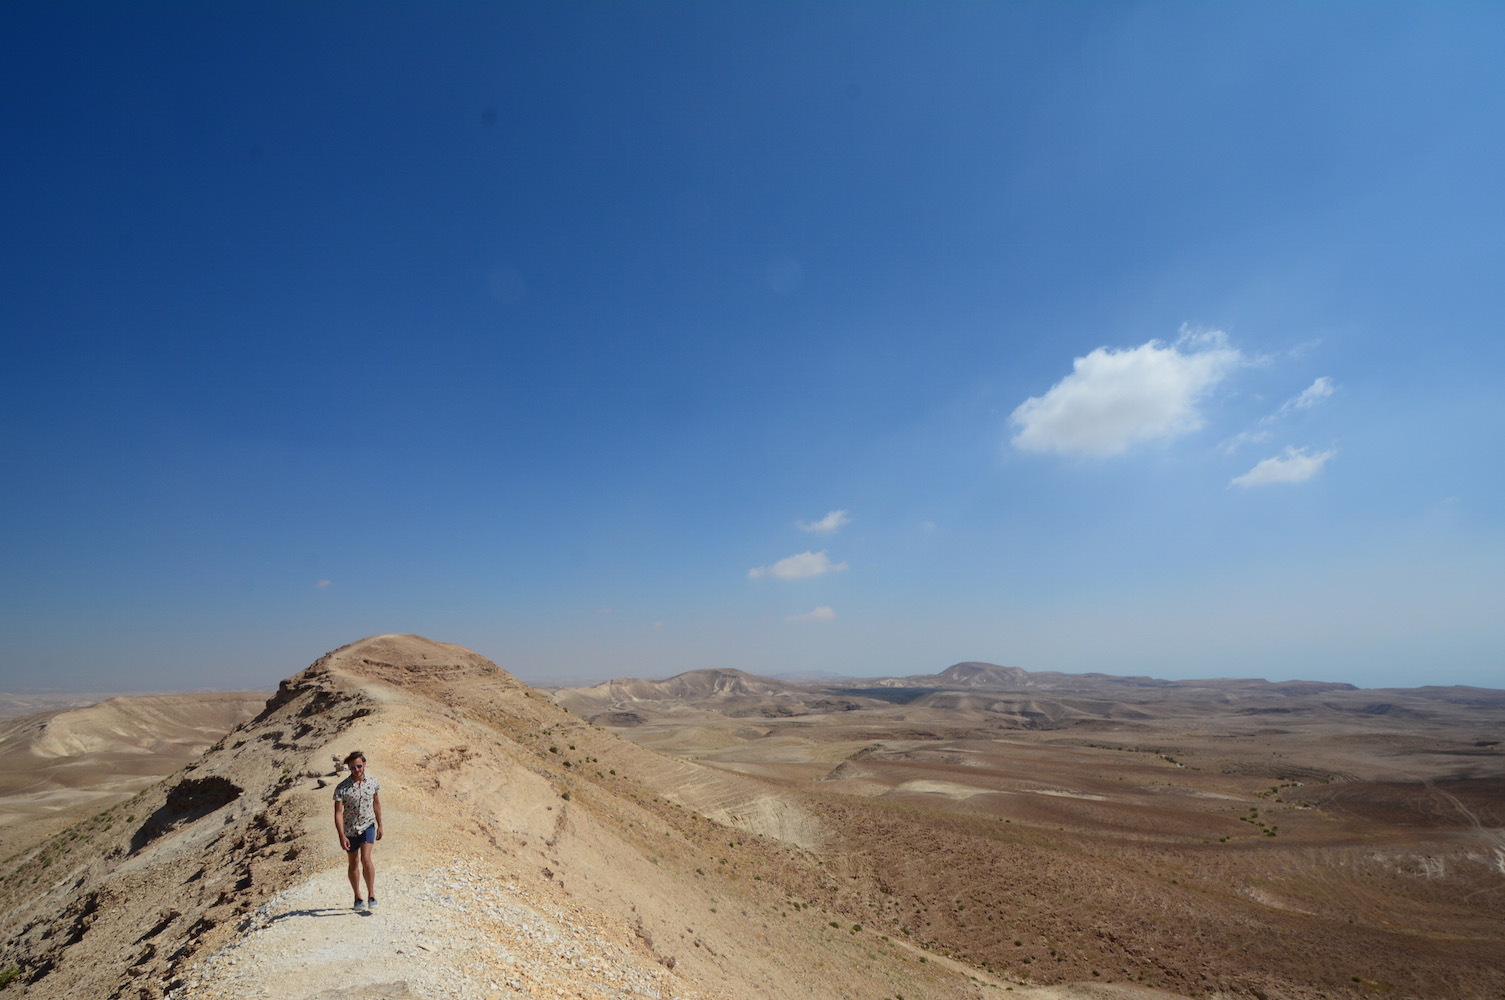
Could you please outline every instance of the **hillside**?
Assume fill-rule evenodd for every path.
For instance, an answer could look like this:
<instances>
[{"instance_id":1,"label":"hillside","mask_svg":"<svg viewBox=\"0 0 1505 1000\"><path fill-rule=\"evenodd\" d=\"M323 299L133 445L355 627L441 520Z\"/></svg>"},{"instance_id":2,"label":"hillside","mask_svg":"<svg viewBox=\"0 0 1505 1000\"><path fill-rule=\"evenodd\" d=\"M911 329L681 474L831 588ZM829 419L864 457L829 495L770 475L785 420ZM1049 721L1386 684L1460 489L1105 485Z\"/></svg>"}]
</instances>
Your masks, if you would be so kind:
<instances>
[{"instance_id":1,"label":"hillside","mask_svg":"<svg viewBox=\"0 0 1505 1000\"><path fill-rule=\"evenodd\" d=\"M131 795L181 767L239 723L255 715L265 701L266 694L212 693L205 694L114 697L93 704L52 710L0 721L0 857L6 857Z\"/></svg>"},{"instance_id":2,"label":"hillside","mask_svg":"<svg viewBox=\"0 0 1505 1000\"><path fill-rule=\"evenodd\" d=\"M829 819L763 781L654 753L591 725L470 651L411 635L364 639L328 654L284 683L263 710L175 774L4 862L0 870L0 971L14 995L39 998L422 997L981 997L1009 989L1041 997L1165 996L1117 984L1028 990L869 926L876 902L840 855L824 856L835 834ZM359 747L382 783L387 835L377 849L382 907L370 915L354 914L330 817L331 759Z\"/></svg>"}]
</instances>

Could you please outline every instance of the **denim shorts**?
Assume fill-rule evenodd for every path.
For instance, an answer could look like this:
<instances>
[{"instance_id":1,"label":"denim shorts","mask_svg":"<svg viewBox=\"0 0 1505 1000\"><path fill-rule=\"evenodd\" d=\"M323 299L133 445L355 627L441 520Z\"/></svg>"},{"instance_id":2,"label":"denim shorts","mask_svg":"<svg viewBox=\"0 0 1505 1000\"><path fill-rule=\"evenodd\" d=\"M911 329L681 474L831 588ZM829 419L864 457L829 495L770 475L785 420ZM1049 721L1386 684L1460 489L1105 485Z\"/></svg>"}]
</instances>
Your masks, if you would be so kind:
<instances>
[{"instance_id":1,"label":"denim shorts","mask_svg":"<svg viewBox=\"0 0 1505 1000\"><path fill-rule=\"evenodd\" d=\"M376 825L373 823L360 833L352 835L347 835L350 843L349 853L354 853L360 850L361 844L366 843L374 844Z\"/></svg>"}]
</instances>

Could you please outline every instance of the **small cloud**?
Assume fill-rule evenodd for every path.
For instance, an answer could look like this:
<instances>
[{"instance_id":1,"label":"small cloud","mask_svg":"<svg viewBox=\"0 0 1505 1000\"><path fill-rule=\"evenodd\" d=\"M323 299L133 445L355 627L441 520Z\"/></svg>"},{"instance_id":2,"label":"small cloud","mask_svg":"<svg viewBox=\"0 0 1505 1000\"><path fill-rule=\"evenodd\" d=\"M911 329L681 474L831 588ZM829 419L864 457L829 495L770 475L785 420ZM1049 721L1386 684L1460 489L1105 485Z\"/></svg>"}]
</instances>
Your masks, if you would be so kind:
<instances>
[{"instance_id":1,"label":"small cloud","mask_svg":"<svg viewBox=\"0 0 1505 1000\"><path fill-rule=\"evenodd\" d=\"M1245 431L1226 439L1218 445L1218 449L1226 454L1232 454L1246 444L1263 443L1271 438L1271 432L1264 430L1255 430L1251 431Z\"/></svg>"},{"instance_id":2,"label":"small cloud","mask_svg":"<svg viewBox=\"0 0 1505 1000\"><path fill-rule=\"evenodd\" d=\"M1308 409L1334 394L1335 387L1330 377L1323 376L1318 378L1306 389L1300 394L1282 405L1279 412L1284 413L1293 410L1303 410Z\"/></svg>"},{"instance_id":3,"label":"small cloud","mask_svg":"<svg viewBox=\"0 0 1505 1000\"><path fill-rule=\"evenodd\" d=\"M315 584L316 589L326 589L334 585L330 579L320 579Z\"/></svg>"},{"instance_id":4,"label":"small cloud","mask_svg":"<svg viewBox=\"0 0 1505 1000\"><path fill-rule=\"evenodd\" d=\"M935 521L927 520L920 523L919 527L921 531L926 534L934 533L939 528Z\"/></svg>"},{"instance_id":5,"label":"small cloud","mask_svg":"<svg viewBox=\"0 0 1505 1000\"><path fill-rule=\"evenodd\" d=\"M1287 400L1274 412L1263 417L1256 423L1254 430L1242 432L1227 439L1219 444L1218 448L1226 454L1232 454L1246 443L1262 443L1271 437L1270 431L1260 429L1273 424L1293 411L1309 409L1332 395L1336 389L1332 380L1328 375L1317 378L1309 387L1295 397Z\"/></svg>"},{"instance_id":6,"label":"small cloud","mask_svg":"<svg viewBox=\"0 0 1505 1000\"><path fill-rule=\"evenodd\" d=\"M665 623L662 621L654 621L651 627L653 631L658 631L662 629Z\"/></svg>"},{"instance_id":7,"label":"small cloud","mask_svg":"<svg viewBox=\"0 0 1505 1000\"><path fill-rule=\"evenodd\" d=\"M832 510L819 521L809 522L797 522L797 526L802 530L821 535L827 535L852 522L848 510Z\"/></svg>"},{"instance_id":8,"label":"small cloud","mask_svg":"<svg viewBox=\"0 0 1505 1000\"><path fill-rule=\"evenodd\" d=\"M1073 371L1041 396L1029 398L1012 412L1010 423L1018 429L1011 443L1020 450L1106 457L1121 453L1137 442L1176 437L1198 429L1205 423L1198 407L1203 398L1234 369L1247 361L1240 351L1228 346L1226 334L1218 330L1183 330L1176 344L1168 346L1153 340L1138 347L1120 350L1102 347L1074 360Z\"/></svg>"},{"instance_id":9,"label":"small cloud","mask_svg":"<svg viewBox=\"0 0 1505 1000\"><path fill-rule=\"evenodd\" d=\"M1258 463L1248 472L1231 480L1230 484L1245 487L1282 483L1304 482L1320 472L1325 463L1338 453L1335 448L1313 455L1307 454L1306 448L1287 447L1284 455L1268 458Z\"/></svg>"},{"instance_id":10,"label":"small cloud","mask_svg":"<svg viewBox=\"0 0 1505 1000\"><path fill-rule=\"evenodd\" d=\"M836 615L833 609L828 606L820 606L807 613L787 615L785 621L827 621L834 620Z\"/></svg>"},{"instance_id":11,"label":"small cloud","mask_svg":"<svg viewBox=\"0 0 1505 1000\"><path fill-rule=\"evenodd\" d=\"M782 580L793 580L822 575L827 573L844 571L849 568L846 562L832 564L825 549L817 553L809 551L782 559L770 566L756 567L748 572L748 578L755 579L770 576Z\"/></svg>"}]
</instances>

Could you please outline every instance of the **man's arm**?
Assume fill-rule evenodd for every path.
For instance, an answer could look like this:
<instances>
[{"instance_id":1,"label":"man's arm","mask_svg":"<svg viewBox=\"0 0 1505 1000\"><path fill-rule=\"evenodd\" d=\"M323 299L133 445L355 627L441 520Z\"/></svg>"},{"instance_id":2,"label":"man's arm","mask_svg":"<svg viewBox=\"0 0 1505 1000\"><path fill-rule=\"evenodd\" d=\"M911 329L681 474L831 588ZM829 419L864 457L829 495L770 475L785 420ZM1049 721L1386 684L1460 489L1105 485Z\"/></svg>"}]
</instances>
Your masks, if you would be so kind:
<instances>
[{"instance_id":1,"label":"man's arm","mask_svg":"<svg viewBox=\"0 0 1505 1000\"><path fill-rule=\"evenodd\" d=\"M372 805L376 823L376 831L375 835L377 840L381 839L383 834L382 819L382 812L379 795L379 791L373 795L372 801Z\"/></svg>"},{"instance_id":2,"label":"man's arm","mask_svg":"<svg viewBox=\"0 0 1505 1000\"><path fill-rule=\"evenodd\" d=\"M343 802L337 798L334 802L334 820L339 840L343 849L348 852L350 848L348 837L344 834L343 817Z\"/></svg>"}]
</instances>

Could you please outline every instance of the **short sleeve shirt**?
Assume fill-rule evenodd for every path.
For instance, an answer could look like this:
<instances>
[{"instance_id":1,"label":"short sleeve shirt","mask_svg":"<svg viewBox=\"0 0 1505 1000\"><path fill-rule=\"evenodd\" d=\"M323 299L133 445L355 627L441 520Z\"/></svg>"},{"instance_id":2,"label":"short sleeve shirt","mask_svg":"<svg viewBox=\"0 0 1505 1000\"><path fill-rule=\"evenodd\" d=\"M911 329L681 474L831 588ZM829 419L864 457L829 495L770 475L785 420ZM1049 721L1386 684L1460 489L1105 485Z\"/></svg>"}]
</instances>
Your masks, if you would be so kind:
<instances>
[{"instance_id":1,"label":"short sleeve shirt","mask_svg":"<svg viewBox=\"0 0 1505 1000\"><path fill-rule=\"evenodd\" d=\"M361 783L357 784L353 776L347 777L336 786L333 799L344 804L343 817L344 833L348 836L355 836L376 822L373 800L380 790L379 780L368 774Z\"/></svg>"}]
</instances>

